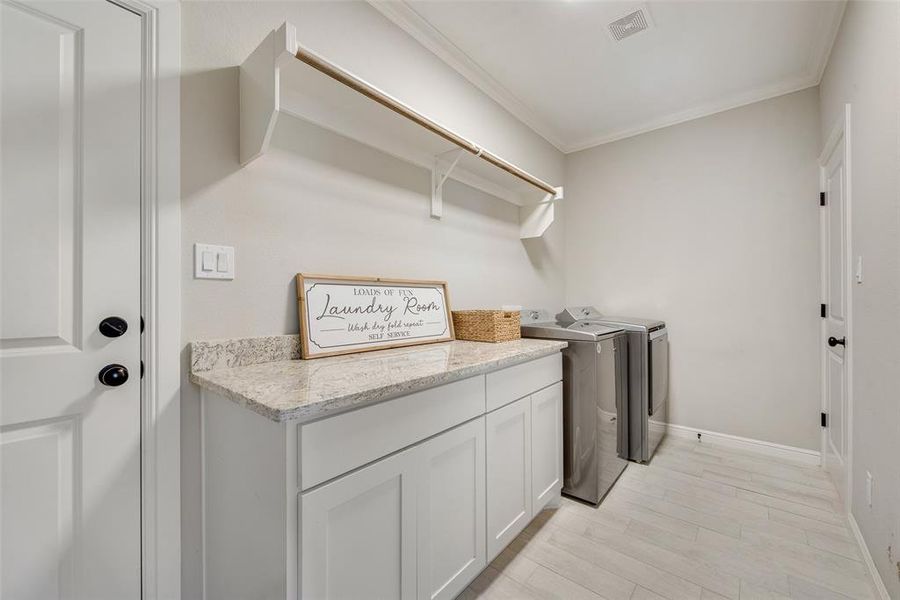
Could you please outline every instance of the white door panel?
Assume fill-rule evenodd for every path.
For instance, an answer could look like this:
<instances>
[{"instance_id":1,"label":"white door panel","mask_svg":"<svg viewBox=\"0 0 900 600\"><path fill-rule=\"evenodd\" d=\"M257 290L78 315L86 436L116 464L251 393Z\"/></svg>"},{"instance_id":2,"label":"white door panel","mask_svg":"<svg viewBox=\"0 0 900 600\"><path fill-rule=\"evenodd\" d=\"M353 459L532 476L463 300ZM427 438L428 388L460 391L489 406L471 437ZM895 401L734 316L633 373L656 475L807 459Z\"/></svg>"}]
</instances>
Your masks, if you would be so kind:
<instances>
[{"instance_id":1,"label":"white door panel","mask_svg":"<svg viewBox=\"0 0 900 600\"><path fill-rule=\"evenodd\" d=\"M828 226L828 245L827 249L828 257L828 282L827 295L828 317L834 326L842 325L846 316L846 293L847 279L845 218L843 196L843 163L829 164L826 177Z\"/></svg>"},{"instance_id":2,"label":"white door panel","mask_svg":"<svg viewBox=\"0 0 900 600\"><path fill-rule=\"evenodd\" d=\"M80 461L76 451L77 423L76 419L62 419L53 422L3 431L0 449L3 463L1 497L3 514L3 597L18 600L76 597L75 563L70 544L74 538L78 510L74 486ZM7 540L14 540L16 545L7 545Z\"/></svg>"},{"instance_id":3,"label":"white door panel","mask_svg":"<svg viewBox=\"0 0 900 600\"><path fill-rule=\"evenodd\" d=\"M826 308L821 344L823 349L823 409L827 416L823 452L824 463L831 476L846 507L849 507L850 398L848 350L840 341L850 344L848 323L850 302L850 260L847 151L846 130L842 128L836 143L832 145L822 167L825 198L822 233L822 278L823 298Z\"/></svg>"},{"instance_id":4,"label":"white door panel","mask_svg":"<svg viewBox=\"0 0 900 600\"><path fill-rule=\"evenodd\" d=\"M829 352L827 359L826 386L827 412L830 421L827 430L827 441L830 447L830 452L839 465L843 462L845 446L844 441L844 399L846 386L844 374L845 366L842 357Z\"/></svg>"},{"instance_id":5,"label":"white door panel","mask_svg":"<svg viewBox=\"0 0 900 600\"><path fill-rule=\"evenodd\" d=\"M0 595L5 598L138 598L140 591L140 316L141 21L137 15L108 2L11 3L2 2L2 89L0 243L0 485L2 492ZM115 363L126 367L131 377L123 386L107 388L97 378L102 366ZM119 315L130 325L124 336L108 339L97 332L101 318Z\"/></svg>"},{"instance_id":6,"label":"white door panel","mask_svg":"<svg viewBox=\"0 0 900 600\"><path fill-rule=\"evenodd\" d=\"M3 95L2 114L3 166L2 197L20 200L3 203L1 284L4 289L2 311L2 348L81 345L75 330L80 316L74 285L81 282L74 272L80 261L77 256L80 234L81 202L76 175L77 146L80 142L74 117L81 102L77 87L82 66L78 28L53 19L50 15L16 9L3 4ZM21 56L28 56L26 69Z\"/></svg>"}]
</instances>

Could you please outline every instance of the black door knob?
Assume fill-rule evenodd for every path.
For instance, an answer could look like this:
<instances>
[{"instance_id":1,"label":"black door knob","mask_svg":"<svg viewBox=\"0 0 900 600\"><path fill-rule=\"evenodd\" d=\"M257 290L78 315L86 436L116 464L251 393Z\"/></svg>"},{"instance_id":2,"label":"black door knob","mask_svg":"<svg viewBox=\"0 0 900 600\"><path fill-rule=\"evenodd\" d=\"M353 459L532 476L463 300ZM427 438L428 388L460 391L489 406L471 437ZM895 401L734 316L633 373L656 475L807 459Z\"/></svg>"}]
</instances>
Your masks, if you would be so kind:
<instances>
[{"instance_id":1,"label":"black door knob","mask_svg":"<svg viewBox=\"0 0 900 600\"><path fill-rule=\"evenodd\" d=\"M98 327L101 334L107 337L112 338L122 336L128 330L128 323L123 319L116 316L110 316L101 321Z\"/></svg>"},{"instance_id":2,"label":"black door knob","mask_svg":"<svg viewBox=\"0 0 900 600\"><path fill-rule=\"evenodd\" d=\"M127 381L129 376L127 368L125 366L118 364L111 364L102 368L99 373L98 377L101 383L106 386L115 387L122 385Z\"/></svg>"},{"instance_id":3,"label":"black door knob","mask_svg":"<svg viewBox=\"0 0 900 600\"><path fill-rule=\"evenodd\" d=\"M846 341L845 337L838 339L832 336L828 338L827 342L830 347L834 347L838 345L846 346Z\"/></svg>"}]
</instances>

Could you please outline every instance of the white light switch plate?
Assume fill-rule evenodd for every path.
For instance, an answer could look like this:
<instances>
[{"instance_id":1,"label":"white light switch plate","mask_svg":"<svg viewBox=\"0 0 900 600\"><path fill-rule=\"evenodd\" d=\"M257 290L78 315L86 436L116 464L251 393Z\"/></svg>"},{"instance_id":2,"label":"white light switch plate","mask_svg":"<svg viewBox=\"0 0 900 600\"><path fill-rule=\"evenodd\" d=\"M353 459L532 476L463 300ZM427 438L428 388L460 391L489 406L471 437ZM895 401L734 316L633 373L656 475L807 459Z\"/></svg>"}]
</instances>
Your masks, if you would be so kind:
<instances>
[{"instance_id":1,"label":"white light switch plate","mask_svg":"<svg viewBox=\"0 0 900 600\"><path fill-rule=\"evenodd\" d=\"M195 279L208 279L233 280L235 271L234 264L234 247L195 243L194 248L194 264L195 268L194 275Z\"/></svg>"}]
</instances>

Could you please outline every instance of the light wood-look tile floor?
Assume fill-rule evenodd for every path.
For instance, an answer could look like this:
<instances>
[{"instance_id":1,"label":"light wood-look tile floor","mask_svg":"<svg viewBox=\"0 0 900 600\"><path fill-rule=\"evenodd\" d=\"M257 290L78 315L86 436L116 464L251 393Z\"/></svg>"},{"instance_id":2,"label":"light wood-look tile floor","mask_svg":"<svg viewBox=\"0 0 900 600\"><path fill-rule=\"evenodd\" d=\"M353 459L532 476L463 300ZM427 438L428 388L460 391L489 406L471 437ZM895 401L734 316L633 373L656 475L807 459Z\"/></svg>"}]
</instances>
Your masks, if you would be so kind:
<instances>
[{"instance_id":1,"label":"light wood-look tile floor","mask_svg":"<svg viewBox=\"0 0 900 600\"><path fill-rule=\"evenodd\" d=\"M544 511L463 593L458 599L660 600L758 600L866 600L874 598L869 575L843 517L834 485L821 469L736 450L669 438L660 446L649 467L631 463L598 509L564 498L560 509Z\"/></svg>"}]
</instances>

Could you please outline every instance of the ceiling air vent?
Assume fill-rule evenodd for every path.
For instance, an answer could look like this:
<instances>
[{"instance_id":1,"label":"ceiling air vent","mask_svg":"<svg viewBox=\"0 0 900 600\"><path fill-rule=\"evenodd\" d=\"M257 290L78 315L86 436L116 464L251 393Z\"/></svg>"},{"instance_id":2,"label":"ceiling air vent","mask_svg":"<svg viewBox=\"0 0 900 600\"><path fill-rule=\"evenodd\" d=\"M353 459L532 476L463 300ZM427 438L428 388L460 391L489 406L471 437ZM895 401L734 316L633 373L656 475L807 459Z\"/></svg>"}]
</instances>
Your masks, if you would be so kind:
<instances>
[{"instance_id":1,"label":"ceiling air vent","mask_svg":"<svg viewBox=\"0 0 900 600\"><path fill-rule=\"evenodd\" d=\"M648 13L643 7L611 22L608 26L610 33L615 41L620 41L635 34L650 28L651 24Z\"/></svg>"}]
</instances>

